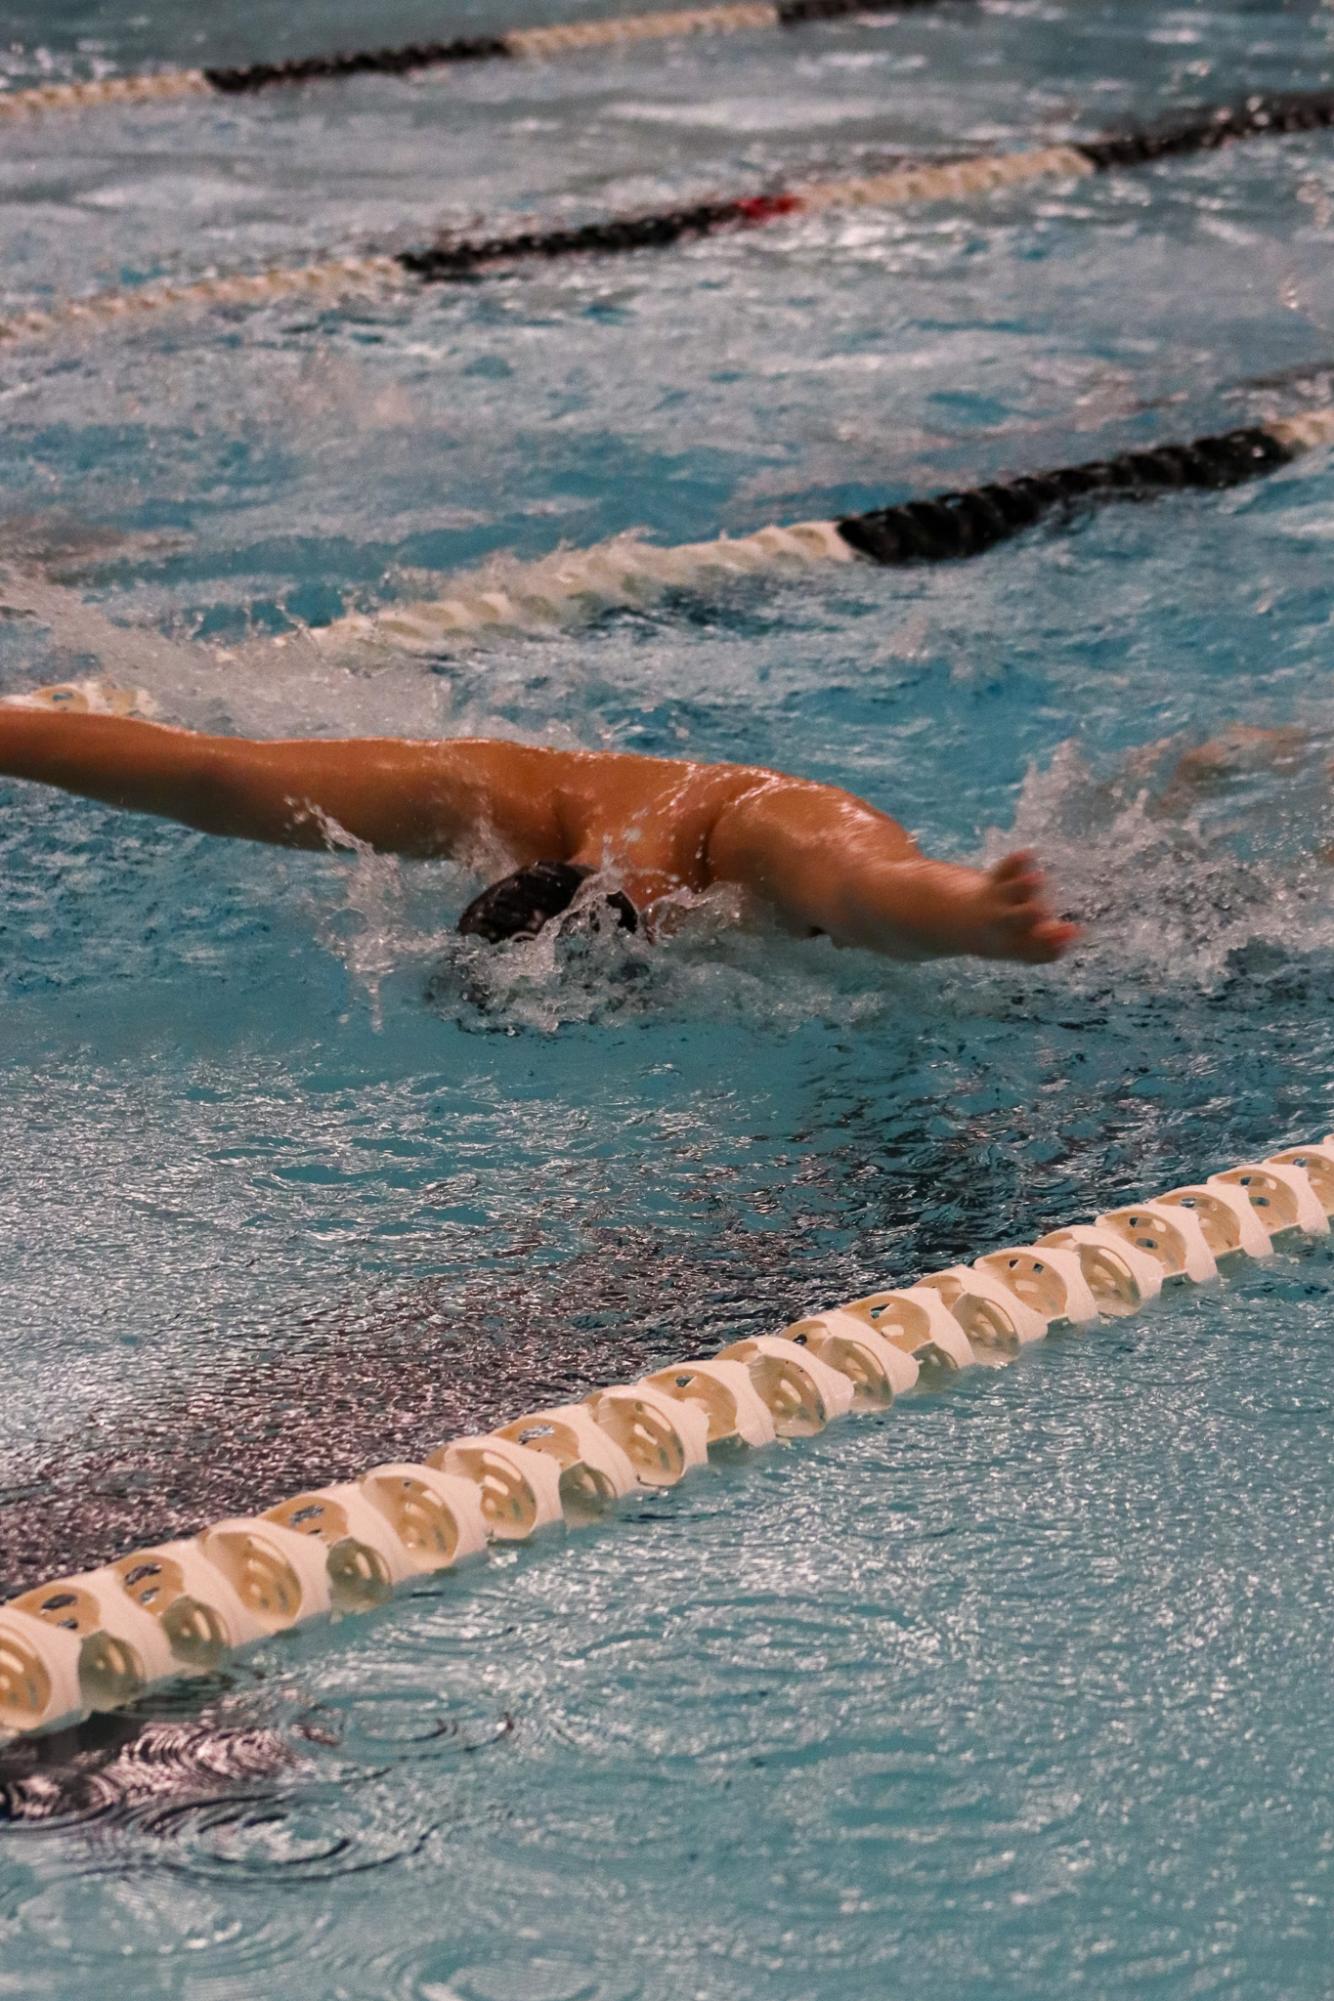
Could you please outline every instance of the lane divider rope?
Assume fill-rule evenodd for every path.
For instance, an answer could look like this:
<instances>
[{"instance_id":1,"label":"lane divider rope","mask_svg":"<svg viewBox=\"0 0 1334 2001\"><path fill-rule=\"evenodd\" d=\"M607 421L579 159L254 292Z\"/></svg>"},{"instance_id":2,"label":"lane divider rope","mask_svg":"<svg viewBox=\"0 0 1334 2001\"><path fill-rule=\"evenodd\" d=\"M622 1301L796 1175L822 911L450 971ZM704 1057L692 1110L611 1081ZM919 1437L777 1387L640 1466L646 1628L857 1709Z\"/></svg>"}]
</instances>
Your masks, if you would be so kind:
<instances>
[{"instance_id":1,"label":"lane divider rope","mask_svg":"<svg viewBox=\"0 0 1334 2001\"><path fill-rule=\"evenodd\" d=\"M598 48L825 23L857 15L912 12L943 4L943 0L776 0L733 0L731 4L651 12L452 39L230 67L204 67L28 87L0 95L0 120L105 106L149 103L191 96L255 94L269 89L343 80L370 74L407 76L435 68L494 59L548 59Z\"/></svg>"},{"instance_id":2,"label":"lane divider rope","mask_svg":"<svg viewBox=\"0 0 1334 2001\"><path fill-rule=\"evenodd\" d=\"M343 257L249 273L212 273L200 279L155 283L6 312L0 319L0 343L35 340L193 307L255 305L304 294L327 302L360 294L379 294L412 285L454 282L534 261L623 254L768 224L795 216L863 206L904 208L987 195L1037 180L1069 180L1211 150L1239 141L1327 129L1334 124L1334 91L1251 98L1157 126L1089 140L894 169L884 172L610 217L577 226L546 226L473 238L444 238L420 248Z\"/></svg>"},{"instance_id":3,"label":"lane divider rope","mask_svg":"<svg viewBox=\"0 0 1334 2001\"><path fill-rule=\"evenodd\" d=\"M368 647L430 653L457 635L548 630L617 606L642 606L673 590L694 590L743 577L863 560L889 567L974 558L1047 518L1114 501L1143 501L1190 489L1219 491L1262 478L1334 439L1334 405L1279 421L1123 453L1110 458L1005 479L845 517L767 526L747 536L665 547L628 539L511 566L496 580L461 578L437 597L368 613L351 613L327 625L303 630L302 638L330 650Z\"/></svg>"},{"instance_id":4,"label":"lane divider rope","mask_svg":"<svg viewBox=\"0 0 1334 2001\"><path fill-rule=\"evenodd\" d=\"M1292 1235L1327 1237L1334 1208L1334 1134L1319 1144L1293 1147L1069 1227L804 1318L773 1336L741 1338L712 1358L661 1367L637 1382L595 1391L583 1401L529 1413L489 1434L456 1438L421 1461L379 1465L360 1479L305 1491L251 1517L228 1518L187 1539L134 1551L98 1569L32 1588L0 1607L0 1736L45 1733L135 1700L155 1684L215 1669L224 1658L296 1627L374 1608L406 1581L481 1557L489 1542L517 1542L605 1515L636 1493L673 1487L716 1455L762 1450L778 1440L810 1436L851 1412L885 1412L900 1394L977 1364L1002 1365L1057 1326L1084 1327L1141 1310L1173 1284L1209 1282L1236 1259L1264 1259Z\"/></svg>"}]
</instances>

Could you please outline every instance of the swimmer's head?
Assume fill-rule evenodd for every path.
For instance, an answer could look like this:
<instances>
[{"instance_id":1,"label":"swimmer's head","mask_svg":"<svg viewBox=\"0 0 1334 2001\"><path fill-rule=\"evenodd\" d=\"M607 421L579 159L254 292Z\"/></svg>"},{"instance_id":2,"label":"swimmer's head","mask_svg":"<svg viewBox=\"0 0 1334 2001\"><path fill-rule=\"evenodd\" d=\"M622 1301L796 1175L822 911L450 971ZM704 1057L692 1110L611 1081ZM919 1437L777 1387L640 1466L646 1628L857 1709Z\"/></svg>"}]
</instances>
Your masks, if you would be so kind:
<instances>
[{"instance_id":1,"label":"swimmer's head","mask_svg":"<svg viewBox=\"0 0 1334 2001\"><path fill-rule=\"evenodd\" d=\"M570 908L584 882L597 872L589 866L560 862L540 861L515 871L487 888L466 907L458 921L458 931L463 935L480 937L492 944L535 937L547 924ZM618 927L633 933L639 929L638 912L623 891L611 891L593 911L595 921L602 907L613 912Z\"/></svg>"}]
</instances>

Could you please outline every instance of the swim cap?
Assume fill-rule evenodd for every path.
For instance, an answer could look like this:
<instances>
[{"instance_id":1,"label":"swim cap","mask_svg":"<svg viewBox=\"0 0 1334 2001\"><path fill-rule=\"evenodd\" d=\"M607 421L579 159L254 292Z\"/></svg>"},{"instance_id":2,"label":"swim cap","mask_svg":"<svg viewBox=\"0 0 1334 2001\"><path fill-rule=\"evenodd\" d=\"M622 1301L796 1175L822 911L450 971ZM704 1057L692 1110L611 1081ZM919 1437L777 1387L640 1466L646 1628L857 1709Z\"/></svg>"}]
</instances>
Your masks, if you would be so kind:
<instances>
[{"instance_id":1,"label":"swim cap","mask_svg":"<svg viewBox=\"0 0 1334 2001\"><path fill-rule=\"evenodd\" d=\"M478 936L493 944L514 938L532 938L570 906L583 883L597 872L592 867L561 862L541 861L515 871L486 889L465 908L456 927L461 934ZM623 891L612 891L605 898L605 905L615 912L619 927L633 933L639 929L638 912Z\"/></svg>"}]
</instances>

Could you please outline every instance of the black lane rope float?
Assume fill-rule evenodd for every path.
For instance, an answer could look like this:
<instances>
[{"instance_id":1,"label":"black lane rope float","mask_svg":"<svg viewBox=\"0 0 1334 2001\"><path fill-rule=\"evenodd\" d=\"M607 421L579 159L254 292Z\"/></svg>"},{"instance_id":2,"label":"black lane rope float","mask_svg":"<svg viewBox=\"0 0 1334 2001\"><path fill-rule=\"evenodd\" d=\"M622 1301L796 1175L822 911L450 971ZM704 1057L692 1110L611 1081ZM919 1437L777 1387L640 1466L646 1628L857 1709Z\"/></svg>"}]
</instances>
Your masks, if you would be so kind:
<instances>
[{"instance_id":1,"label":"black lane rope float","mask_svg":"<svg viewBox=\"0 0 1334 2001\"><path fill-rule=\"evenodd\" d=\"M353 613L302 637L335 650L361 646L431 653L459 635L546 630L615 606L640 606L672 590L695 590L742 576L866 560L887 567L967 560L1019 535L1048 517L1072 517L1084 509L1112 501L1145 501L1187 490L1221 491L1265 477L1304 453L1334 441L1333 405L1283 420L1117 454L1109 458L1003 479L843 517L767 526L747 536L663 548L627 537L586 551L562 552L534 563L509 563L491 578L466 576L434 598L369 614Z\"/></svg>"},{"instance_id":2,"label":"black lane rope float","mask_svg":"<svg viewBox=\"0 0 1334 2001\"><path fill-rule=\"evenodd\" d=\"M944 4L942 0L768 0L737 0L732 4L653 12L474 36L231 67L186 68L139 75L30 87L0 95L0 118L115 104L142 104L210 94L241 95L375 74L402 77L437 68L497 59L546 59L603 47L825 23L859 15L915 12Z\"/></svg>"},{"instance_id":3,"label":"black lane rope float","mask_svg":"<svg viewBox=\"0 0 1334 2001\"><path fill-rule=\"evenodd\" d=\"M458 281L526 262L624 254L832 209L872 206L904 208L992 193L1028 181L1082 177L1210 151L1245 140L1325 130L1334 124L1334 91L1257 96L1150 127L1089 140L914 166L899 166L872 175L827 181L609 218L577 226L541 227L475 238L439 240L422 248L338 258L250 273L212 274L199 279L143 285L10 313L0 320L0 341L35 339L194 307L260 305L285 296L304 296L326 303L342 297L390 292L410 284Z\"/></svg>"}]
</instances>

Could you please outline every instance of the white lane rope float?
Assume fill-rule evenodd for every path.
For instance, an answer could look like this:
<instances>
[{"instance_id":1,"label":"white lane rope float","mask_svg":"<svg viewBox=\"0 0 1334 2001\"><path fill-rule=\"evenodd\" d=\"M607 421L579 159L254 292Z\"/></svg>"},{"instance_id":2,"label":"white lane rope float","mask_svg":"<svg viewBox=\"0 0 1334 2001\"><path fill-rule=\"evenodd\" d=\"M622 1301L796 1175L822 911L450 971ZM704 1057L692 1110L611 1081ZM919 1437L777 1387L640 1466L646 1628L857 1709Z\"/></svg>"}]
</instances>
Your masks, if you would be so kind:
<instances>
[{"instance_id":1,"label":"white lane rope float","mask_svg":"<svg viewBox=\"0 0 1334 2001\"><path fill-rule=\"evenodd\" d=\"M192 97L252 95L260 92L374 74L404 77L436 68L500 59L550 59L603 48L616 49L653 42L797 27L860 15L919 12L944 0L776 0L734 0L729 4L649 12L436 41L228 67L180 68L144 74L22 87L0 94L0 121L111 106L136 106Z\"/></svg>"},{"instance_id":2,"label":"white lane rope float","mask_svg":"<svg viewBox=\"0 0 1334 2001\"><path fill-rule=\"evenodd\" d=\"M717 1454L760 1451L779 1440L810 1436L850 1413L887 1410L900 1394L978 1363L999 1366L1058 1326L1084 1327L1139 1311L1173 1284L1206 1284L1237 1259L1264 1259L1294 1236L1326 1237L1334 1209L1334 1134L1064 1228L801 1319L772 1336L741 1338L710 1359L660 1367L639 1381L595 1391L582 1401L528 1413L488 1434L458 1438L413 1462L379 1465L360 1479L305 1491L252 1516L226 1519L187 1539L133 1551L97 1569L36 1586L0 1606L0 1738L49 1732L136 1700L156 1684L214 1670L223 1659L300 1626L371 1610L407 1581L481 1557L490 1542L520 1542L604 1515L635 1494L675 1486Z\"/></svg>"},{"instance_id":3,"label":"white lane rope float","mask_svg":"<svg viewBox=\"0 0 1334 2001\"><path fill-rule=\"evenodd\" d=\"M1328 129L1334 122L1334 91L1253 97L1159 125L1089 140L966 157L955 161L895 167L888 171L609 217L577 226L543 226L474 238L442 237L420 248L343 256L246 273L211 273L199 278L149 283L0 313L0 344L25 343L114 327L130 328L163 313L205 308L258 307L288 297L326 304L352 297L380 297L427 284L455 283L530 263L629 253L826 211L862 207L906 208L989 195L1030 182L1074 179L1214 150L1239 141Z\"/></svg>"},{"instance_id":4,"label":"white lane rope float","mask_svg":"<svg viewBox=\"0 0 1334 2001\"><path fill-rule=\"evenodd\" d=\"M303 629L302 639L334 651L366 649L432 653L462 635L541 632L620 606L642 606L671 591L697 591L737 579L863 561L892 567L968 559L1019 535L1042 519L1116 501L1143 501L1186 490L1222 490L1260 479L1334 439L1334 405L1282 420L993 482L845 517L767 526L747 536L665 547L626 538L584 551L559 552L530 564L512 563L494 580L464 576L433 598L369 613L353 612L325 626Z\"/></svg>"}]
</instances>

